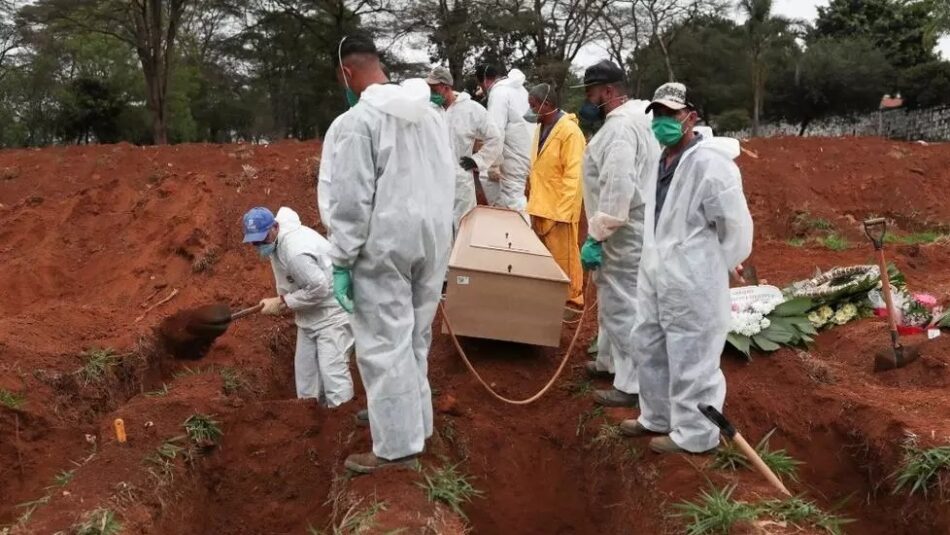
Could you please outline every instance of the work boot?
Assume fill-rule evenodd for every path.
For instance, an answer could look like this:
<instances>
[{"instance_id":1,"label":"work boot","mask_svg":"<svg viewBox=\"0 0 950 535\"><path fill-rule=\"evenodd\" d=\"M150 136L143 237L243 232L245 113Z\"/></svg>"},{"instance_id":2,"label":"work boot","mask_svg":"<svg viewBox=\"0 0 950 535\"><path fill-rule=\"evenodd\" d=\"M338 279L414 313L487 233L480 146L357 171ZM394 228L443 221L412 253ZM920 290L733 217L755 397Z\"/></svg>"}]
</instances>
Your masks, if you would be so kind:
<instances>
[{"instance_id":1,"label":"work boot","mask_svg":"<svg viewBox=\"0 0 950 535\"><path fill-rule=\"evenodd\" d=\"M624 436L631 437L640 437L654 435L652 436L663 435L663 433L655 432L645 427L636 419L623 420L619 426L620 431Z\"/></svg>"},{"instance_id":2,"label":"work boot","mask_svg":"<svg viewBox=\"0 0 950 535\"><path fill-rule=\"evenodd\" d=\"M594 401L599 405L607 407L619 407L638 408L638 394L630 394L620 391L615 388L608 390L596 390L593 395Z\"/></svg>"},{"instance_id":3,"label":"work boot","mask_svg":"<svg viewBox=\"0 0 950 535\"><path fill-rule=\"evenodd\" d=\"M349 455L345 462L345 468L358 474L371 474L379 470L392 469L419 469L418 455L414 455L392 460L383 459L378 457L370 451L369 453L355 454Z\"/></svg>"},{"instance_id":4,"label":"work boot","mask_svg":"<svg viewBox=\"0 0 950 535\"><path fill-rule=\"evenodd\" d=\"M601 370L597 365L596 361L590 361L585 363L584 367L587 375L593 379L611 378L613 374L606 370Z\"/></svg>"},{"instance_id":5,"label":"work boot","mask_svg":"<svg viewBox=\"0 0 950 535\"><path fill-rule=\"evenodd\" d=\"M357 412L354 417L357 426L365 427L369 427L369 422L368 409L362 409Z\"/></svg>"},{"instance_id":6,"label":"work boot","mask_svg":"<svg viewBox=\"0 0 950 535\"><path fill-rule=\"evenodd\" d=\"M650 449L655 452L660 454L669 453L694 453L686 450L677 445L669 436L662 436L651 439L650 444ZM715 450L715 447L703 452L698 452L698 454L702 454L709 453Z\"/></svg>"}]
</instances>

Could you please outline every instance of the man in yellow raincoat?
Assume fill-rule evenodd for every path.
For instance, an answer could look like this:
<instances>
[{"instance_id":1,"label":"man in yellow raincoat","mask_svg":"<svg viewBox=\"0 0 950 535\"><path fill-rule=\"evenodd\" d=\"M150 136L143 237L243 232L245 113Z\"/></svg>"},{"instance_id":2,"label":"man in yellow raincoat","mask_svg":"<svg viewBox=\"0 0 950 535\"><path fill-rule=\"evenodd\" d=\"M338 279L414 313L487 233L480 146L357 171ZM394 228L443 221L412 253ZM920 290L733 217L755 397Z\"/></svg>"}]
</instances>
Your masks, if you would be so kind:
<instances>
[{"instance_id":1,"label":"man in yellow raincoat","mask_svg":"<svg viewBox=\"0 0 950 535\"><path fill-rule=\"evenodd\" d=\"M586 142L575 115L566 113L559 109L556 93L549 84L538 84L529 93L530 112L524 118L538 124L535 130L531 155L531 169L529 177L529 198L527 206L533 229L551 253L554 259L571 280L567 304L572 307L583 307L583 278L578 241L579 227L582 205L582 165Z\"/></svg>"}]
</instances>

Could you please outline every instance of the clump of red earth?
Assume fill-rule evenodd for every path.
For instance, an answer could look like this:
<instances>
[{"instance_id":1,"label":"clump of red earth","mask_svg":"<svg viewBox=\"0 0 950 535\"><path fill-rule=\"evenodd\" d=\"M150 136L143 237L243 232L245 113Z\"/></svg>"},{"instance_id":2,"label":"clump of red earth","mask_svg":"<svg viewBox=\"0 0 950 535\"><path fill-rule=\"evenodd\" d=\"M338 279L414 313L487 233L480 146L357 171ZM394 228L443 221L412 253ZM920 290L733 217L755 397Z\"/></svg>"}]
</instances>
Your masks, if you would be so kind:
<instances>
[{"instance_id":1,"label":"clump of red earth","mask_svg":"<svg viewBox=\"0 0 950 535\"><path fill-rule=\"evenodd\" d=\"M288 142L271 145L92 146L0 151L0 388L24 394L25 401L17 411L0 406L0 526L15 524L27 509L17 505L43 498L17 533L48 533L66 529L98 506L115 511L129 533L300 533L341 523L343 518L382 502L368 533L406 527L410 532L461 533L467 522L478 533L682 533L683 520L671 516L673 503L692 498L709 485L737 484L736 497L751 501L777 496L762 479L750 471L728 472L711 469L709 457L655 456L641 440L596 440L603 425L633 416L633 411L595 412L588 393L582 371L587 344L577 344L569 371L547 397L529 407L504 406L486 395L460 362L450 341L437 326L430 359L430 378L437 395L436 432L422 460L427 471L456 462L483 494L464 506L468 520L427 499L418 472L403 472L348 479L341 466L346 454L370 448L369 431L355 426L352 416L365 402L364 397L334 413L294 398L292 365L295 329L291 318L249 317L236 322L196 362L173 359L152 330L179 309L220 302L238 310L274 293L271 269L241 242L240 217L251 206L293 206L305 223L320 229L314 187L320 144ZM950 441L950 337L924 342L921 359L905 369L872 374L873 354L889 344L884 322L870 318L822 334L807 352L785 350L747 362L727 351L722 360L729 387L725 413L752 442L776 428L771 444L804 462L790 488L828 508L844 501L839 513L854 519L848 533L950 533L950 509L935 488L929 498L892 492L906 434L914 433L922 447ZM902 232L944 228L950 220L950 148L867 139L778 139L751 141L739 161L756 226L755 264L760 277L779 286L835 266L870 262L872 249L862 237L861 219L887 215ZM527 397L542 386L557 366L558 351L468 339L462 343L484 377L508 397ZM888 247L888 255L906 275L910 286L950 300L950 246L939 244ZM217 446L187 462L178 457L166 473L148 460L162 444L183 434L182 422L195 412L214 416L224 433ZM100 380L81 374L85 351L113 348L116 362ZM850 241L846 251L832 251L813 241L796 248L788 239L821 239L831 231ZM116 443L113 419L123 418L130 440ZM594 315L582 327L582 343L597 333ZM74 470L67 485L54 485L55 475ZM796 532L796 528L770 526L771 533ZM830 222L832 231L808 223L820 219ZM149 310L177 289L175 297ZM564 329L563 347L573 333Z\"/></svg>"}]
</instances>

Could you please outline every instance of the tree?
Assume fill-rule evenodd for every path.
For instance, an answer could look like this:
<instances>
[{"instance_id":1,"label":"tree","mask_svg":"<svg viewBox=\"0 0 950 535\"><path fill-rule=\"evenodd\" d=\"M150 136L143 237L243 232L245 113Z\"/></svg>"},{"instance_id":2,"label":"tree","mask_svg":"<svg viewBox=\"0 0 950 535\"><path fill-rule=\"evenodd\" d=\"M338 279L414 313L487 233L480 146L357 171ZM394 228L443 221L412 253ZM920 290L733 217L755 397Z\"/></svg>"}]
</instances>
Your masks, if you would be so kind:
<instances>
[{"instance_id":1,"label":"tree","mask_svg":"<svg viewBox=\"0 0 950 535\"><path fill-rule=\"evenodd\" d=\"M906 106L911 108L950 105L950 61L934 61L915 66L905 70L901 73L900 82L901 93L904 99Z\"/></svg>"},{"instance_id":2,"label":"tree","mask_svg":"<svg viewBox=\"0 0 950 535\"><path fill-rule=\"evenodd\" d=\"M889 62L899 70L935 60L936 35L932 30L934 6L946 0L912 0L831 0L827 6L819 6L813 38L865 38L883 51Z\"/></svg>"},{"instance_id":3,"label":"tree","mask_svg":"<svg viewBox=\"0 0 950 535\"><path fill-rule=\"evenodd\" d=\"M751 70L751 80L753 91L752 136L758 136L761 115L768 72L768 66L767 55L769 51L787 30L790 24L787 19L772 16L773 0L740 0L738 4L739 9L746 18L743 26L745 31Z\"/></svg>"},{"instance_id":4,"label":"tree","mask_svg":"<svg viewBox=\"0 0 950 535\"><path fill-rule=\"evenodd\" d=\"M24 7L22 12L27 20L48 26L52 31L64 34L79 32L96 33L110 36L134 49L140 62L145 83L146 102L152 119L153 141L157 144L168 143L167 106L168 84L175 53L175 46L179 30L195 0L39 0L35 5Z\"/></svg>"},{"instance_id":5,"label":"tree","mask_svg":"<svg viewBox=\"0 0 950 535\"><path fill-rule=\"evenodd\" d=\"M721 0L633 0L633 14L634 20L640 12L647 31L651 37L651 41L657 45L664 61L668 77L667 81L677 81L670 55L670 48L686 21L708 15L713 15L721 10L727 3Z\"/></svg>"},{"instance_id":6,"label":"tree","mask_svg":"<svg viewBox=\"0 0 950 535\"><path fill-rule=\"evenodd\" d=\"M809 123L815 119L831 115L843 115L862 112L876 108L884 91L891 68L883 53L866 39L820 39L808 45L800 57L776 77L769 92L776 115L801 125L800 135L804 135Z\"/></svg>"}]
</instances>

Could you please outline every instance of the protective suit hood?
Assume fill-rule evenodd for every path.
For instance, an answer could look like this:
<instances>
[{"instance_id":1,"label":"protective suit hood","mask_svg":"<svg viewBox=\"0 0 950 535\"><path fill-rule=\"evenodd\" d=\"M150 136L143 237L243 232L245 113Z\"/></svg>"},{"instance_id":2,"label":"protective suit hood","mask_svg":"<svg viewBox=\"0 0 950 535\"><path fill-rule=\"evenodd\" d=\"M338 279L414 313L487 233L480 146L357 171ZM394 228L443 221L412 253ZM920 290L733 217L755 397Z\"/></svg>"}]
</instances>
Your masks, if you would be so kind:
<instances>
[{"instance_id":1,"label":"protective suit hood","mask_svg":"<svg viewBox=\"0 0 950 535\"><path fill-rule=\"evenodd\" d=\"M431 108L430 100L431 90L424 80L420 78L411 78L399 84L375 84L368 87L360 96L360 103L364 102L388 115L414 123L422 119Z\"/></svg>"},{"instance_id":2,"label":"protective suit hood","mask_svg":"<svg viewBox=\"0 0 950 535\"><path fill-rule=\"evenodd\" d=\"M652 117L652 111L650 114L646 114L646 109L650 102L648 101L636 99L632 99L607 114L608 117L616 117L631 118L645 114L649 117Z\"/></svg>"},{"instance_id":3,"label":"protective suit hood","mask_svg":"<svg viewBox=\"0 0 950 535\"><path fill-rule=\"evenodd\" d=\"M302 224L298 214L290 208L286 207L281 207L275 216L275 220L280 226L278 233L278 241L289 233L300 228Z\"/></svg>"},{"instance_id":4,"label":"protective suit hood","mask_svg":"<svg viewBox=\"0 0 950 535\"><path fill-rule=\"evenodd\" d=\"M468 92L463 91L456 93L456 99L453 105L460 104L472 100Z\"/></svg>"},{"instance_id":5,"label":"protective suit hood","mask_svg":"<svg viewBox=\"0 0 950 535\"><path fill-rule=\"evenodd\" d=\"M736 159L740 154L740 144L738 140L734 138L722 137L711 137L706 137L697 144L696 150L713 150L732 160Z\"/></svg>"},{"instance_id":6,"label":"protective suit hood","mask_svg":"<svg viewBox=\"0 0 950 535\"><path fill-rule=\"evenodd\" d=\"M508 86L513 87L523 87L527 77L518 69L512 69L508 74L506 78L500 80L492 87L504 87Z\"/></svg>"}]
</instances>

